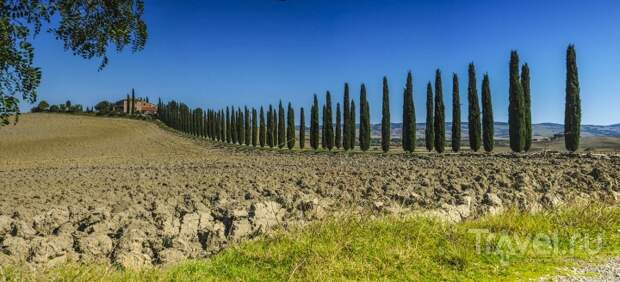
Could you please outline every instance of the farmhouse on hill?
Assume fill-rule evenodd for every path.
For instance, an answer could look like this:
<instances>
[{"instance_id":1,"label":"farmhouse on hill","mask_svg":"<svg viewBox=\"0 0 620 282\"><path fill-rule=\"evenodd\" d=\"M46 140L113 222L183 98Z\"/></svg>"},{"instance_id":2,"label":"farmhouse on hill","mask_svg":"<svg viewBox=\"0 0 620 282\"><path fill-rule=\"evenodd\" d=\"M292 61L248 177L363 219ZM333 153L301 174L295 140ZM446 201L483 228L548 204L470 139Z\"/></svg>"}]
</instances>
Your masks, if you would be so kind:
<instances>
[{"instance_id":1,"label":"farmhouse on hill","mask_svg":"<svg viewBox=\"0 0 620 282\"><path fill-rule=\"evenodd\" d=\"M156 105L145 100L141 98L136 98L134 102L133 111L134 113L149 114L157 114L157 107ZM131 105L128 99L122 99L114 104L114 107L117 112L129 113L129 108Z\"/></svg>"}]
</instances>

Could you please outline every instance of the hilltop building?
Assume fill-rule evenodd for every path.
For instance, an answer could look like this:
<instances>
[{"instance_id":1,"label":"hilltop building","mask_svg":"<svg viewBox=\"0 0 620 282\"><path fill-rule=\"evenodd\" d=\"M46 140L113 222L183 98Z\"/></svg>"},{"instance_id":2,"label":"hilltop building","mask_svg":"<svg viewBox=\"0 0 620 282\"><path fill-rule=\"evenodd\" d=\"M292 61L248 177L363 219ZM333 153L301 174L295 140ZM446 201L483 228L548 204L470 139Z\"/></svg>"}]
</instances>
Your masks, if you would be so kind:
<instances>
[{"instance_id":1,"label":"hilltop building","mask_svg":"<svg viewBox=\"0 0 620 282\"><path fill-rule=\"evenodd\" d=\"M134 108L134 113L149 114L153 115L157 113L157 106L154 104L146 101L141 98L136 98ZM114 109L118 112L129 113L129 104L127 98L119 101L114 104Z\"/></svg>"}]
</instances>

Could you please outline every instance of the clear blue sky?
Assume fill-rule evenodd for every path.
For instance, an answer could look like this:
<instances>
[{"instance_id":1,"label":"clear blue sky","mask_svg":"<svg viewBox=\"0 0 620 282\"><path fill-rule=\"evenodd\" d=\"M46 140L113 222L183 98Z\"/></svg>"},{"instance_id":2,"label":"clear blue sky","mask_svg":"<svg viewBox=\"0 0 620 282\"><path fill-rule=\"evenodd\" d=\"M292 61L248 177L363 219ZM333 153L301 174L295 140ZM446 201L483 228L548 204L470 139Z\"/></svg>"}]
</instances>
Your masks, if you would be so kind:
<instances>
[{"instance_id":1,"label":"clear blue sky","mask_svg":"<svg viewBox=\"0 0 620 282\"><path fill-rule=\"evenodd\" d=\"M323 101L325 91L330 90L336 102L341 101L344 81L351 83L353 97L358 100L360 83L367 83L371 108L371 122L380 123L381 80L384 75L388 76L391 93L392 122L401 122L402 92L407 71L412 69L414 76L414 94L418 121L423 121L426 83L433 78L436 68L442 69L447 120L451 120L451 73L458 73L461 84L462 117L466 120L466 87L467 63L474 61L477 67L479 84L485 71L489 73L496 121L507 121L508 65L510 49L518 50L522 61L530 65L532 77L532 102L533 122L563 122L565 75L565 49L570 42L576 44L582 97L583 124L612 124L620 121L620 0L538 0L516 1L484 0L471 1L463 0L416 1L410 0L290 0L283 2L275 0L186 0L180 1L146 0L146 17L150 36L145 50L136 54L112 54L109 66L102 72L97 72L98 60L86 61L63 50L62 43L45 34L36 37L36 62L44 71L39 97L55 104L67 100L91 106L99 100L120 100L132 87L143 97L181 100L193 107L223 107L230 104L256 106L283 101L308 108L315 92Z\"/></svg>"}]
</instances>

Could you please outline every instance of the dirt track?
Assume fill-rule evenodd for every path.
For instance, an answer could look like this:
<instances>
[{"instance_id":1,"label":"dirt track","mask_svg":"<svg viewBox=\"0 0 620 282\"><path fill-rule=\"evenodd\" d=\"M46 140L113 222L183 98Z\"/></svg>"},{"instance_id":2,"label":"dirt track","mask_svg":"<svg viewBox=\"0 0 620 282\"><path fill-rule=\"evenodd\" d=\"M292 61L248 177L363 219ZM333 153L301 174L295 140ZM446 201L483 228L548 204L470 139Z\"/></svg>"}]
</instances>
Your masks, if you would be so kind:
<instances>
[{"instance_id":1,"label":"dirt track","mask_svg":"<svg viewBox=\"0 0 620 282\"><path fill-rule=\"evenodd\" d=\"M173 262L184 258L205 257L234 242L256 235L275 225L301 224L340 211L399 213L425 209L452 221L515 206L529 211L577 200L620 201L620 157L611 155L582 155L578 157L555 153L518 156L507 154L492 155L478 154L437 156L432 154L403 155L286 153L227 146L185 138L159 128L156 124L125 119L113 119L46 114L24 115L18 126L0 127L0 264L26 262L35 265L49 265L69 260L108 261L129 267Z\"/></svg>"}]
</instances>

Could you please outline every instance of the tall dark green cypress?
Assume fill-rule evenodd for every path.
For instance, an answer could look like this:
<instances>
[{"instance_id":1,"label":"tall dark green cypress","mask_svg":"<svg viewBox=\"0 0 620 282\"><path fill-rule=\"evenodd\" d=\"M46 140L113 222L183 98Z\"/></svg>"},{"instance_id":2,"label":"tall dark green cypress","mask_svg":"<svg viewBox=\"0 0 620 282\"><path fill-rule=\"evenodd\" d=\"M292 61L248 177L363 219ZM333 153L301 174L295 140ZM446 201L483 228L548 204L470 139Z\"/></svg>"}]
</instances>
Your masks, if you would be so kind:
<instances>
[{"instance_id":1,"label":"tall dark green cypress","mask_svg":"<svg viewBox=\"0 0 620 282\"><path fill-rule=\"evenodd\" d=\"M300 109L300 118L299 137L299 145L300 149L304 149L305 147L305 116L304 109L302 106Z\"/></svg>"},{"instance_id":2,"label":"tall dark green cypress","mask_svg":"<svg viewBox=\"0 0 620 282\"><path fill-rule=\"evenodd\" d=\"M287 146L289 150L293 148L295 144L295 138L294 110L290 102L288 103L287 122L287 134L286 139Z\"/></svg>"},{"instance_id":3,"label":"tall dark green cypress","mask_svg":"<svg viewBox=\"0 0 620 282\"><path fill-rule=\"evenodd\" d=\"M211 138L214 140L216 140L218 139L219 131L219 121L218 117L219 111L211 110L212 122L211 120L212 126Z\"/></svg>"},{"instance_id":4,"label":"tall dark green cypress","mask_svg":"<svg viewBox=\"0 0 620 282\"><path fill-rule=\"evenodd\" d=\"M483 143L485 151L490 152L494 149L494 121L492 107L492 103L489 78L488 74L485 74L483 78L482 87L482 112L483 134Z\"/></svg>"},{"instance_id":5,"label":"tall dark green cypress","mask_svg":"<svg viewBox=\"0 0 620 282\"><path fill-rule=\"evenodd\" d=\"M427 86L426 109L426 115L425 142L426 148L429 152L433 150L434 142L434 129L433 106L433 93L432 86L431 82L428 82Z\"/></svg>"},{"instance_id":6,"label":"tall dark green cypress","mask_svg":"<svg viewBox=\"0 0 620 282\"><path fill-rule=\"evenodd\" d=\"M203 110L203 117L201 120L202 124L201 125L201 133L200 131L201 136L210 139L212 138L212 134L211 134L213 130L212 126L213 120L212 111L209 109L205 110Z\"/></svg>"},{"instance_id":7,"label":"tall dark green cypress","mask_svg":"<svg viewBox=\"0 0 620 282\"><path fill-rule=\"evenodd\" d=\"M286 144L286 137L287 131L286 133L285 114L285 110L283 106L281 101L279 102L278 115L278 146L279 148L283 148Z\"/></svg>"},{"instance_id":8,"label":"tall dark green cypress","mask_svg":"<svg viewBox=\"0 0 620 282\"><path fill-rule=\"evenodd\" d=\"M516 51L512 50L509 67L509 122L509 128L510 146L513 152L523 152L525 145L525 137L526 132L525 125L525 105L523 89L522 89L519 72L519 57Z\"/></svg>"},{"instance_id":9,"label":"tall dark green cypress","mask_svg":"<svg viewBox=\"0 0 620 282\"><path fill-rule=\"evenodd\" d=\"M321 136L321 147L324 149L328 148L327 147L326 128L327 128L326 124L327 124L326 118L327 118L326 110L326 106L324 105L323 104L322 113L322 117Z\"/></svg>"},{"instance_id":10,"label":"tall dark green cypress","mask_svg":"<svg viewBox=\"0 0 620 282\"><path fill-rule=\"evenodd\" d=\"M342 144L342 133L341 120L341 116L340 103L336 103L336 116L335 135L335 147L339 149L341 148Z\"/></svg>"},{"instance_id":11,"label":"tall dark green cypress","mask_svg":"<svg viewBox=\"0 0 620 282\"><path fill-rule=\"evenodd\" d=\"M315 150L318 149L319 145L319 110L318 99L315 93L314 97L313 104L311 108L311 114L310 135L310 142L311 148Z\"/></svg>"},{"instance_id":12,"label":"tall dark green cypress","mask_svg":"<svg viewBox=\"0 0 620 282\"><path fill-rule=\"evenodd\" d=\"M331 99L331 95L329 91L326 92L325 113L324 111L325 119L324 127L325 129L325 146L328 150L332 150L334 146L334 136L333 119Z\"/></svg>"},{"instance_id":13,"label":"tall dark green cypress","mask_svg":"<svg viewBox=\"0 0 620 282\"><path fill-rule=\"evenodd\" d=\"M232 125L232 121L229 107L226 107L226 142L228 143L232 143L232 130L233 132L231 125Z\"/></svg>"},{"instance_id":14,"label":"tall dark green cypress","mask_svg":"<svg viewBox=\"0 0 620 282\"><path fill-rule=\"evenodd\" d=\"M126 109L125 113L128 114L130 114L131 110L130 111L131 104L131 100L129 99L131 99L129 94L127 94L126 101Z\"/></svg>"},{"instance_id":15,"label":"tall dark green cypress","mask_svg":"<svg viewBox=\"0 0 620 282\"><path fill-rule=\"evenodd\" d=\"M273 133L273 146L275 147L279 147L279 121L278 110L275 106L274 109L272 113Z\"/></svg>"},{"instance_id":16,"label":"tall dark green cypress","mask_svg":"<svg viewBox=\"0 0 620 282\"><path fill-rule=\"evenodd\" d=\"M460 150L461 138L461 115L460 108L459 85L457 73L453 73L453 78L452 113L452 131L451 136L452 144L451 142L453 152L457 152Z\"/></svg>"},{"instance_id":17,"label":"tall dark green cypress","mask_svg":"<svg viewBox=\"0 0 620 282\"><path fill-rule=\"evenodd\" d=\"M255 147L257 146L258 142L258 129L257 112L255 108L252 108L252 119L251 117L252 123L252 146Z\"/></svg>"},{"instance_id":18,"label":"tall dark green cypress","mask_svg":"<svg viewBox=\"0 0 620 282\"><path fill-rule=\"evenodd\" d=\"M406 86L404 90L403 109L403 117L402 138L402 142L403 150L410 152L414 152L416 145L416 126L415 107L413 99L413 83L412 74L410 70L407 75Z\"/></svg>"},{"instance_id":19,"label":"tall dark green cypress","mask_svg":"<svg viewBox=\"0 0 620 282\"><path fill-rule=\"evenodd\" d=\"M273 138L272 134L273 132L272 128L270 128L274 125L271 122L271 105L269 105L269 109L267 111L267 146L272 147L273 147L273 142L271 138Z\"/></svg>"},{"instance_id":20,"label":"tall dark green cypress","mask_svg":"<svg viewBox=\"0 0 620 282\"><path fill-rule=\"evenodd\" d=\"M580 90L577 67L575 46L571 44L568 46L566 56L566 85L565 118L564 132L565 142L565 146L568 151L574 152L579 148L580 138L581 114L581 109Z\"/></svg>"},{"instance_id":21,"label":"tall dark green cypress","mask_svg":"<svg viewBox=\"0 0 620 282\"><path fill-rule=\"evenodd\" d=\"M362 84L360 90L360 124L359 139L360 147L362 151L367 151L370 146L370 115L369 104L367 100L367 93L365 84Z\"/></svg>"},{"instance_id":22,"label":"tall dark green cypress","mask_svg":"<svg viewBox=\"0 0 620 282\"><path fill-rule=\"evenodd\" d=\"M245 136L246 138L245 132L244 113L242 108L240 106L237 112L237 118L238 138L238 144L243 145L245 142Z\"/></svg>"},{"instance_id":23,"label":"tall dark green cypress","mask_svg":"<svg viewBox=\"0 0 620 282\"><path fill-rule=\"evenodd\" d=\"M221 125L220 118L220 110L211 110L213 111L215 127L214 129L214 133L213 137L215 141L221 141L220 138Z\"/></svg>"},{"instance_id":24,"label":"tall dark green cypress","mask_svg":"<svg viewBox=\"0 0 620 282\"><path fill-rule=\"evenodd\" d=\"M351 148L350 137L350 106L349 87L348 83L345 83L344 89L343 106L343 147L345 151L350 149Z\"/></svg>"},{"instance_id":25,"label":"tall dark green cypress","mask_svg":"<svg viewBox=\"0 0 620 282\"><path fill-rule=\"evenodd\" d=\"M381 138L381 147L384 152L388 152L390 147L391 135L391 122L390 118L389 97L389 91L387 77L384 76L383 81L382 113Z\"/></svg>"},{"instance_id":26,"label":"tall dark green cypress","mask_svg":"<svg viewBox=\"0 0 620 282\"><path fill-rule=\"evenodd\" d=\"M236 124L237 132L237 143L242 145L243 143L244 145L245 137L244 122L243 115L243 111L241 107L239 107L237 111L236 119L237 125Z\"/></svg>"},{"instance_id":27,"label":"tall dark green cypress","mask_svg":"<svg viewBox=\"0 0 620 282\"><path fill-rule=\"evenodd\" d=\"M266 143L267 130L265 124L265 116L263 106L260 107L259 122L259 141L260 147L264 147Z\"/></svg>"},{"instance_id":28,"label":"tall dark green cypress","mask_svg":"<svg viewBox=\"0 0 620 282\"><path fill-rule=\"evenodd\" d=\"M224 142L226 139L226 122L224 110L222 109L220 112L220 141Z\"/></svg>"},{"instance_id":29,"label":"tall dark green cypress","mask_svg":"<svg viewBox=\"0 0 620 282\"><path fill-rule=\"evenodd\" d=\"M350 149L354 149L356 144L355 142L356 138L356 116L355 103L353 99L351 100L350 113L349 135L350 139Z\"/></svg>"},{"instance_id":30,"label":"tall dark green cypress","mask_svg":"<svg viewBox=\"0 0 620 282\"><path fill-rule=\"evenodd\" d=\"M473 63L470 63L468 69L468 128L470 149L475 152L479 151L481 144L481 131L480 108L478 99L477 88L477 83L476 78L475 67Z\"/></svg>"},{"instance_id":31,"label":"tall dark green cypress","mask_svg":"<svg viewBox=\"0 0 620 282\"><path fill-rule=\"evenodd\" d=\"M239 134L238 121L237 123L238 116L237 112L234 106L232 107L231 108L231 122L232 138L232 142L233 144L237 144L239 137L238 132Z\"/></svg>"},{"instance_id":32,"label":"tall dark green cypress","mask_svg":"<svg viewBox=\"0 0 620 282\"><path fill-rule=\"evenodd\" d=\"M530 73L528 64L527 63L522 66L521 73L521 85L523 90L524 100L524 108L525 114L524 112L525 126L525 138L524 151L529 151L531 147L532 141L532 132L531 109L531 98L530 77Z\"/></svg>"},{"instance_id":33,"label":"tall dark green cypress","mask_svg":"<svg viewBox=\"0 0 620 282\"><path fill-rule=\"evenodd\" d=\"M130 111L130 115L134 115L135 113L135 92L133 88L132 87L131 96L131 100Z\"/></svg>"},{"instance_id":34,"label":"tall dark green cypress","mask_svg":"<svg viewBox=\"0 0 620 282\"><path fill-rule=\"evenodd\" d=\"M244 118L245 124L245 144L246 146L250 146L251 145L252 137L251 118L249 108L248 110L247 106L244 108L245 112L245 120Z\"/></svg>"},{"instance_id":35,"label":"tall dark green cypress","mask_svg":"<svg viewBox=\"0 0 620 282\"><path fill-rule=\"evenodd\" d=\"M442 83L441 73L439 69L436 71L435 86L435 101L434 130L435 136L434 140L435 150L439 153L443 153L445 148L445 110L443 98Z\"/></svg>"},{"instance_id":36,"label":"tall dark green cypress","mask_svg":"<svg viewBox=\"0 0 620 282\"><path fill-rule=\"evenodd\" d=\"M267 144L269 147L273 147L274 142L273 141L274 136L273 135L273 126L274 128L273 122L273 118L272 112L273 110L272 105L269 105L269 108L267 112L267 139Z\"/></svg>"},{"instance_id":37,"label":"tall dark green cypress","mask_svg":"<svg viewBox=\"0 0 620 282\"><path fill-rule=\"evenodd\" d=\"M213 111L210 109L204 112L203 129L203 137L207 137L207 138L211 139L214 137L213 132L215 132L215 127Z\"/></svg>"}]
</instances>

